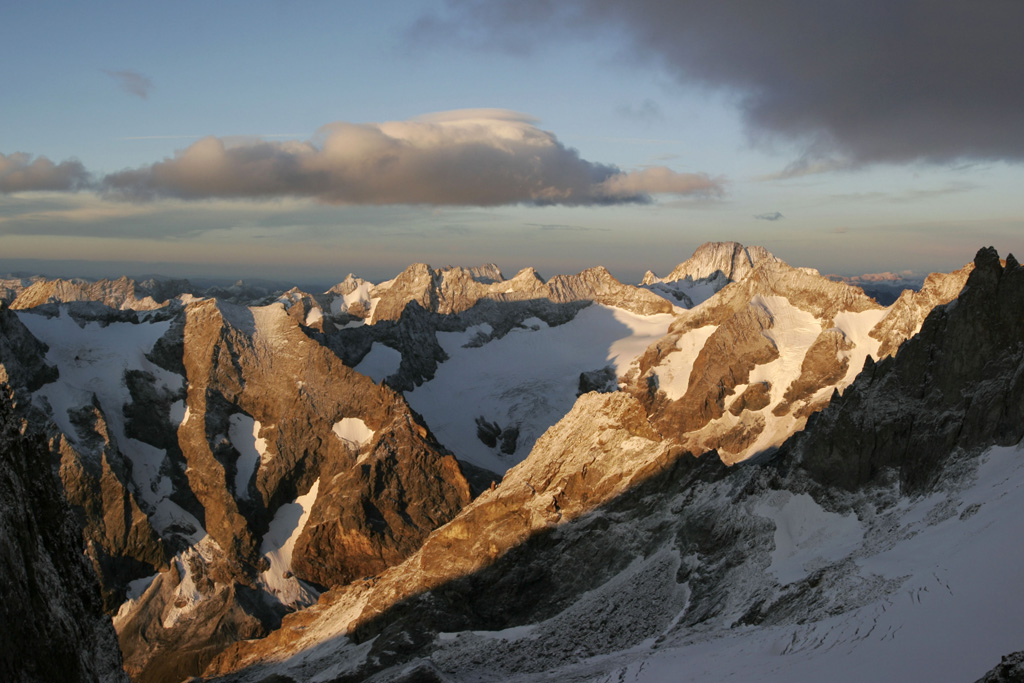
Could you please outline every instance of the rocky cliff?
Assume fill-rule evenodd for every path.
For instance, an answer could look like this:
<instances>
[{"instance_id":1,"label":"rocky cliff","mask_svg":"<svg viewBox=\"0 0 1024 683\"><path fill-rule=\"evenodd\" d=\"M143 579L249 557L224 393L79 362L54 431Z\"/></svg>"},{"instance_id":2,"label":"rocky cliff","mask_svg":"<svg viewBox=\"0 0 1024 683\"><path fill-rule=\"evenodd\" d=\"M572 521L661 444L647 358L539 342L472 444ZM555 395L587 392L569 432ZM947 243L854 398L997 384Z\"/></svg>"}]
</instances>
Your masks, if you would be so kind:
<instances>
[{"instance_id":1,"label":"rocky cliff","mask_svg":"<svg viewBox=\"0 0 1024 683\"><path fill-rule=\"evenodd\" d=\"M896 356L868 366L855 383L818 416L815 429L795 438L792 449L801 466L823 483L851 489L895 471L903 488L913 492L933 485L944 457L958 449L972 450L992 444L1006 445L1019 443L1024 433L1024 270L1010 254L1004 268L993 248L979 250L963 291L955 301L932 310L915 338L906 341Z\"/></svg>"},{"instance_id":2,"label":"rocky cliff","mask_svg":"<svg viewBox=\"0 0 1024 683\"><path fill-rule=\"evenodd\" d=\"M96 577L83 553L82 536L63 497L58 481L52 475L49 449L41 436L28 434L22 421L13 414L6 386L0 396L0 580L0 627L4 644L0 658L0 679L13 682L76 681L127 681L110 618L104 614Z\"/></svg>"}]
</instances>

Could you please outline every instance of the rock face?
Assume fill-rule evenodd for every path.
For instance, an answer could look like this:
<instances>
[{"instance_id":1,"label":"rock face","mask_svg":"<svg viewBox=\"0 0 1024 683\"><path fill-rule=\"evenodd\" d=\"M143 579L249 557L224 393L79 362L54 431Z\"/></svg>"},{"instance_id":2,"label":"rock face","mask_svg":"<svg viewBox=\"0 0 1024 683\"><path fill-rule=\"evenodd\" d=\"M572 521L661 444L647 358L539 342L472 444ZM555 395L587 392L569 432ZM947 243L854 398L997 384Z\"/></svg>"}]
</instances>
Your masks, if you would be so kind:
<instances>
[{"instance_id":1,"label":"rock face","mask_svg":"<svg viewBox=\"0 0 1024 683\"><path fill-rule=\"evenodd\" d=\"M5 304L0 303L0 383L33 391L57 378L58 372L56 368L47 364L44 360L47 348L35 338Z\"/></svg>"},{"instance_id":2,"label":"rock face","mask_svg":"<svg viewBox=\"0 0 1024 683\"><path fill-rule=\"evenodd\" d=\"M963 291L955 302L932 310L917 337L905 343L897 356L869 365L855 383L821 413L813 430L795 439L792 449L804 468L823 483L853 489L891 470L897 471L902 488L911 491L927 488L936 478L942 455L959 448L971 449L990 444L1016 444L1024 435L1024 324L1024 271L1011 254L1003 268L994 248L980 250Z\"/></svg>"},{"instance_id":3,"label":"rock face","mask_svg":"<svg viewBox=\"0 0 1024 683\"><path fill-rule=\"evenodd\" d=\"M999 664L975 682L977 683L1010 683L1017 681L1024 680L1024 650L1003 656Z\"/></svg>"},{"instance_id":4,"label":"rock face","mask_svg":"<svg viewBox=\"0 0 1024 683\"><path fill-rule=\"evenodd\" d=\"M109 616L104 615L96 578L84 556L81 535L64 500L58 482L51 476L49 452L43 439L25 434L21 422L13 416L6 389L0 403L0 569L2 592L0 596L0 622L5 646L0 657L0 676L6 681L127 681Z\"/></svg>"},{"instance_id":5,"label":"rock face","mask_svg":"<svg viewBox=\"0 0 1024 683\"><path fill-rule=\"evenodd\" d=\"M879 348L879 358L894 355L900 344L916 334L920 330L924 320L934 307L948 303L958 296L974 267L974 262L950 274L934 273L928 276L919 291L905 290L891 308L890 314L872 330L871 335L882 342Z\"/></svg>"},{"instance_id":6,"label":"rock face","mask_svg":"<svg viewBox=\"0 0 1024 683\"><path fill-rule=\"evenodd\" d=\"M470 498L469 486L455 460L440 449L397 394L349 368L327 348L316 343L280 303L254 309L208 300L186 306L180 348L185 380L184 415L175 433L167 420L164 432L144 432L153 446L167 443L183 462L187 482L178 483L195 495L195 516L209 536L203 543L192 542L131 606L122 609L117 621L128 668L138 680L168 680L197 673L218 650L234 640L259 636L280 619L283 595L275 588L279 572L293 594L307 595L304 585L330 586L377 573L414 551L429 531L451 518ZM284 507L315 489L304 526L292 542L290 566L275 570L267 565L268 529ZM185 534L194 538L199 528Z\"/></svg>"},{"instance_id":7,"label":"rock face","mask_svg":"<svg viewBox=\"0 0 1024 683\"><path fill-rule=\"evenodd\" d=\"M21 290L11 304L12 309L20 310L37 307L43 304L78 301L98 302L115 309L152 310L160 307L169 299L186 290L180 287L189 287L186 281L149 282L148 287L126 277L122 277L116 280L101 280L94 282L76 279L68 280L61 279L38 281Z\"/></svg>"},{"instance_id":8,"label":"rock face","mask_svg":"<svg viewBox=\"0 0 1024 683\"><path fill-rule=\"evenodd\" d=\"M776 262L780 260L763 247L759 246L746 247L738 242L709 242L701 245L689 259L680 264L665 278L658 278L651 273L644 279L643 284L651 284L655 282L672 282L687 279L691 281L723 278L729 282L738 281L744 278L759 264L765 262Z\"/></svg>"},{"instance_id":9,"label":"rock face","mask_svg":"<svg viewBox=\"0 0 1024 683\"><path fill-rule=\"evenodd\" d=\"M642 286L685 308L690 308L702 302L729 284L744 279L761 263L781 261L762 246L747 247L735 242L710 242L701 245L690 258L677 266L668 276L661 278L648 270L642 281Z\"/></svg>"}]
</instances>

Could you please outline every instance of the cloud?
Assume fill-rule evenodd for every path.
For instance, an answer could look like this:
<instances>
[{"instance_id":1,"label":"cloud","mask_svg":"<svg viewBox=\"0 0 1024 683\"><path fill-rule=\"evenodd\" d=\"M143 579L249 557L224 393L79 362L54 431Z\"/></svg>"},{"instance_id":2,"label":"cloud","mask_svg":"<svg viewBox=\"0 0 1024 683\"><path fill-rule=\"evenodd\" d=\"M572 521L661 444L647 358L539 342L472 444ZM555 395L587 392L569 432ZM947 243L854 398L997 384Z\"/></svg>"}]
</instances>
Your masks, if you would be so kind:
<instances>
[{"instance_id":1,"label":"cloud","mask_svg":"<svg viewBox=\"0 0 1024 683\"><path fill-rule=\"evenodd\" d=\"M712 177L702 173L679 173L662 166L655 166L628 173L615 173L600 183L599 187L610 196L631 197L644 195L648 193L658 193L682 195L713 196L720 196L723 192L724 179Z\"/></svg>"},{"instance_id":2,"label":"cloud","mask_svg":"<svg viewBox=\"0 0 1024 683\"><path fill-rule=\"evenodd\" d=\"M122 90L128 93L147 100L153 85L151 79L141 73L131 70L120 70L116 71L103 69L103 72L112 78Z\"/></svg>"},{"instance_id":3,"label":"cloud","mask_svg":"<svg viewBox=\"0 0 1024 683\"><path fill-rule=\"evenodd\" d=\"M25 153L15 153L8 155L0 154L0 193L10 193L28 191L75 191L89 186L91 181L90 176L81 163L75 160L69 160L56 164L44 156L33 157Z\"/></svg>"},{"instance_id":4,"label":"cloud","mask_svg":"<svg viewBox=\"0 0 1024 683\"><path fill-rule=\"evenodd\" d=\"M522 203L540 205L591 205L650 201L650 194L720 195L723 182L705 174L679 173L664 167L653 167L631 172L582 159L576 150L563 146L552 133L537 128L534 119L513 111L488 109L445 112L405 121L359 124L340 122L325 125L311 141L230 140L213 137L203 138L171 158L140 168L127 170L105 176L102 184L108 195L140 201L162 197L185 199L231 198L310 197L326 203L375 205L398 204L490 206Z\"/></svg>"},{"instance_id":5,"label":"cloud","mask_svg":"<svg viewBox=\"0 0 1024 683\"><path fill-rule=\"evenodd\" d=\"M774 211L776 212L765 213L754 215L754 218L760 220L773 221L771 222L777 221L785 217L779 211Z\"/></svg>"},{"instance_id":6,"label":"cloud","mask_svg":"<svg viewBox=\"0 0 1024 683\"><path fill-rule=\"evenodd\" d=\"M817 0L722 0L718 2L645 0L562 0L450 0L446 13L424 17L413 29L421 41L435 39L524 51L543 42L564 42L567 33L586 40L626 40L628 51L640 62L666 68L681 84L718 87L736 95L752 140L768 144L779 138L807 150L806 158L792 173L882 162L952 163L961 160L1024 160L1024 45L1019 32L1024 23L1024 2L1009 0L954 1L950 0L862 0L836 3ZM814 166L815 160L832 160L832 166Z\"/></svg>"}]
</instances>

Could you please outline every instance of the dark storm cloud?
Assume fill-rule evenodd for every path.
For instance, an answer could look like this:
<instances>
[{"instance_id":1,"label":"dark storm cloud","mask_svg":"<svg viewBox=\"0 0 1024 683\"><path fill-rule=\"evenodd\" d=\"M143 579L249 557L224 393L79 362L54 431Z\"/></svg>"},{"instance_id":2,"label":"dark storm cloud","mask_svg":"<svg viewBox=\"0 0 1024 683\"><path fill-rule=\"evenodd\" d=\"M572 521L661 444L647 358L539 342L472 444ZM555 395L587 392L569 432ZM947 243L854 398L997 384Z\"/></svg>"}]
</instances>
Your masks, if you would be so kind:
<instances>
[{"instance_id":1,"label":"dark storm cloud","mask_svg":"<svg viewBox=\"0 0 1024 683\"><path fill-rule=\"evenodd\" d=\"M626 173L613 166L583 160L576 150L563 146L552 133L538 129L528 116L503 110L462 110L403 121L370 124L336 123L324 126L313 141L228 141L212 137L204 138L172 157L151 165L108 175L102 183L108 193L117 197L140 200L168 197L183 199L230 198L311 197L327 203L376 205L405 204L491 206L521 203L575 205L609 204L650 201L650 194L716 196L722 193L722 180L698 173L680 173L659 166Z\"/></svg>"},{"instance_id":2,"label":"dark storm cloud","mask_svg":"<svg viewBox=\"0 0 1024 683\"><path fill-rule=\"evenodd\" d=\"M767 142L776 137L803 145L804 155L787 176L878 162L949 162L960 159L998 159L1024 162L1024 2L1017 0L774 0L721 0L717 2L648 0L451 0L449 15L424 17L412 30L421 42L446 33L446 39L524 51L539 42L562 39L567 31L579 37L625 35L633 57L665 67L682 83L717 86L735 92L753 141Z\"/></svg>"},{"instance_id":3,"label":"dark storm cloud","mask_svg":"<svg viewBox=\"0 0 1024 683\"><path fill-rule=\"evenodd\" d=\"M10 193L26 191L73 191L87 187L90 183L90 176L81 163L72 159L56 164L44 156L34 157L24 153L15 153L8 155L0 154L0 193Z\"/></svg>"},{"instance_id":4,"label":"dark storm cloud","mask_svg":"<svg viewBox=\"0 0 1024 683\"><path fill-rule=\"evenodd\" d=\"M108 70L104 69L103 72L112 78L118 85L123 90L128 93L147 100L149 93L153 86L151 79L140 73L132 70Z\"/></svg>"}]
</instances>

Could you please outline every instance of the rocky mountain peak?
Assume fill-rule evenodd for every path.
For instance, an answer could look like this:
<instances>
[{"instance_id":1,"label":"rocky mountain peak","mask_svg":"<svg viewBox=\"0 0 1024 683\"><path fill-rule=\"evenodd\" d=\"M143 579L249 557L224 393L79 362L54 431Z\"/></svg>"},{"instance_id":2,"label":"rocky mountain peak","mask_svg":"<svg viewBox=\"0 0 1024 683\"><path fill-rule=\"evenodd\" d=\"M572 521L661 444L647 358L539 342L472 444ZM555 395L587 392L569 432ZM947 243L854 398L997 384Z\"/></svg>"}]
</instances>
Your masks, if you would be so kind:
<instances>
[{"instance_id":1,"label":"rocky mountain peak","mask_svg":"<svg viewBox=\"0 0 1024 683\"><path fill-rule=\"evenodd\" d=\"M647 314L672 311L672 305L652 292L621 283L602 266L591 268L574 275L558 275L545 283L532 268L522 270L509 280L500 279L500 271L488 265L475 270L458 267L434 269L425 264L416 264L403 271L384 292L376 291L381 297L374 310L373 321L398 320L407 306L413 302L426 311L443 315L455 315L465 312L481 301L504 302L537 300L546 299L557 304L576 302L596 302L620 307L638 313Z\"/></svg>"},{"instance_id":2,"label":"rocky mountain peak","mask_svg":"<svg viewBox=\"0 0 1024 683\"><path fill-rule=\"evenodd\" d=\"M688 279L693 280L706 279L720 275L729 281L738 281L744 279L761 262L782 262L763 246L753 246L747 247L737 242L708 242L699 246L691 257L676 267L663 281L668 282Z\"/></svg>"}]
</instances>

